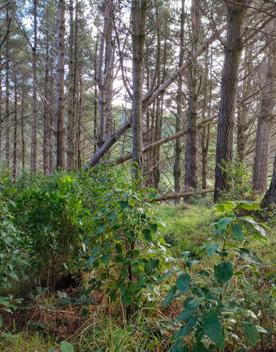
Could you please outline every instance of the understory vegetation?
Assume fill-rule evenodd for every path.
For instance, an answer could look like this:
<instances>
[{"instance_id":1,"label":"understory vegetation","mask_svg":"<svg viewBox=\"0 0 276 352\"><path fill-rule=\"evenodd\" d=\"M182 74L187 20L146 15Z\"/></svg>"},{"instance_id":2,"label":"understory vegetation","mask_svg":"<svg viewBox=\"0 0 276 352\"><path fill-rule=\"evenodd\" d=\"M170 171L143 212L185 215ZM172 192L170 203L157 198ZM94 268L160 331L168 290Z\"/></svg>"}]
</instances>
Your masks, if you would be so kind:
<instances>
[{"instance_id":1,"label":"understory vegetation","mask_svg":"<svg viewBox=\"0 0 276 352\"><path fill-rule=\"evenodd\" d=\"M178 206L156 205L154 191L150 189L141 190L132 180L127 168L100 167L78 173L57 172L50 176L40 175L23 175L14 183L10 181L9 175L2 175L0 183L0 275L0 305L1 327L0 350L17 352L40 351L59 351L63 352L82 351L180 351L272 351L275 346L273 331L275 324L275 246L276 226L272 214L263 214L256 203L249 201L224 201L214 207L208 198L190 199L188 204L180 202Z\"/></svg>"}]
</instances>

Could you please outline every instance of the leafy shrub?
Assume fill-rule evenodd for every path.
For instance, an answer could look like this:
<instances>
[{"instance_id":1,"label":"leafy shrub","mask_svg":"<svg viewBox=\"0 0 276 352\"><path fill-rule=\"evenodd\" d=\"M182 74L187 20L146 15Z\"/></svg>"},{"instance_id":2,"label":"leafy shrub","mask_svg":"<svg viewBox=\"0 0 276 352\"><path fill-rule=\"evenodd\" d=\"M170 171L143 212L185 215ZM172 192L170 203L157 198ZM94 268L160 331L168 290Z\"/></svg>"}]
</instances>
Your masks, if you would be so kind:
<instances>
[{"instance_id":1,"label":"leafy shrub","mask_svg":"<svg viewBox=\"0 0 276 352\"><path fill-rule=\"evenodd\" d=\"M117 176L115 185L114 172L107 171L103 174L93 175L94 190L93 197L94 204L92 222L92 234L87 235L84 245L87 256L86 271L92 271L93 276L90 281L90 288L96 290L100 288L109 294L112 300L121 299L122 303L126 308L128 318L141 303L145 290L149 293L157 292L156 284L159 282L166 257L166 249L157 231L158 227L154 220L150 205L146 200L148 196L146 192L141 190L133 183L126 173L121 172Z\"/></svg>"},{"instance_id":2,"label":"leafy shrub","mask_svg":"<svg viewBox=\"0 0 276 352\"><path fill-rule=\"evenodd\" d=\"M134 184L126 168L113 168L101 166L77 174L58 172L50 176L40 175L24 175L14 185L6 181L3 191L6 195L12 195L13 201L9 206L9 211L13 214L12 225L19 229L19 238L23 245L31 269L25 273L39 285L54 286L66 272L74 273L80 271L84 268L91 275L88 291L101 289L110 295L113 300L119 298L126 307L128 316L141 303L147 291L148 299L155 291L157 295L156 283L161 279L166 249L157 230L157 224L154 220L151 210L150 204L145 201L150 196ZM14 242L13 248L18 248L18 244Z\"/></svg>"},{"instance_id":3,"label":"leafy shrub","mask_svg":"<svg viewBox=\"0 0 276 352\"><path fill-rule=\"evenodd\" d=\"M196 263L187 251L184 255L184 260L186 271L180 273L175 284L168 293L164 305L170 304L175 299L184 294L185 298L183 309L177 318L177 324L181 325L174 337L174 345L171 351L190 351L190 345L193 351L200 351L223 350L226 342L234 351L237 346L241 348L251 347L257 344L260 335L269 332L261 326L258 317L259 306L249 307L243 295L248 292L239 289L243 282L250 281L250 276L262 266L262 261L249 247L253 240L266 240L266 234L264 228L257 223L251 216L239 216L241 211L255 210L257 205L247 202L226 202L217 206L217 210L223 215L212 226L216 240L207 244L205 248L206 257L216 256L216 261L213 267L204 265L204 269L198 271L192 270ZM237 285L240 280L240 286Z\"/></svg>"},{"instance_id":4,"label":"leafy shrub","mask_svg":"<svg viewBox=\"0 0 276 352\"><path fill-rule=\"evenodd\" d=\"M221 199L228 200L226 199L235 200L252 199L254 193L251 186L251 174L247 165L243 162L235 160L235 161L224 163L222 169L227 178L228 190L221 193Z\"/></svg>"},{"instance_id":5,"label":"leafy shrub","mask_svg":"<svg viewBox=\"0 0 276 352\"><path fill-rule=\"evenodd\" d=\"M14 224L14 218L9 209L9 201L6 200L0 192L0 278L1 276L0 285L0 326L2 325L1 312L10 312L15 309L20 300L14 298L13 292L20 281L25 279L25 271L28 266L23 248L22 241L20 237L20 233Z\"/></svg>"},{"instance_id":6,"label":"leafy shrub","mask_svg":"<svg viewBox=\"0 0 276 352\"><path fill-rule=\"evenodd\" d=\"M20 228L28 253L34 276L39 272L43 282L52 285L62 272L67 270L71 271L77 268L78 253L80 249L82 240L82 235L84 234L87 215L78 191L79 184L77 175L60 172L50 176L36 175L38 176L31 176L25 175L17 182L14 197L14 206L11 208L15 215L15 223Z\"/></svg>"}]
</instances>

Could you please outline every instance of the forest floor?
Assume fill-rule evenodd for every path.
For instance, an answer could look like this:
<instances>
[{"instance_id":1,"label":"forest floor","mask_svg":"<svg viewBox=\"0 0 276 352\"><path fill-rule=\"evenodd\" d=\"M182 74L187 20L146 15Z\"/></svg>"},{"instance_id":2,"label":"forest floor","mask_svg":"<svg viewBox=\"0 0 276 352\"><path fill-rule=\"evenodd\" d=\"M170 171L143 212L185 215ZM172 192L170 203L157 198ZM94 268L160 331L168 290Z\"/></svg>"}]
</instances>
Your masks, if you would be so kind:
<instances>
[{"instance_id":1,"label":"forest floor","mask_svg":"<svg viewBox=\"0 0 276 352\"><path fill-rule=\"evenodd\" d=\"M165 309L161 306L167 291L167 285L161 288L159 302L147 307L147 311L140 309L135 323L126 325L122 322L120 311L116 312L119 308L110 306L106 298L101 296L93 297L94 303L85 310L81 308L81 303L73 305L67 302L68 297L78 296L78 290L73 288L50 293L42 290L38 291L24 311L20 312L11 323L9 332L1 333L0 338L0 352L38 352L61 351L58 346L61 341L70 341L76 352L86 352L90 351L97 352L160 352L169 350L169 342L171 334L172 320L177 314L178 305ZM210 225L214 219L214 210L207 199L196 205L165 206L161 205L154 209L160 221L165 224L159 228L166 241L171 245L170 249L172 257L180 260L183 251L190 251L196 256L200 248L211 235ZM276 260L275 244L276 240L276 223L272 223L269 235L272 245L266 246L258 245L255 249L264 262L275 264ZM70 352L71 350L63 349Z\"/></svg>"}]
</instances>

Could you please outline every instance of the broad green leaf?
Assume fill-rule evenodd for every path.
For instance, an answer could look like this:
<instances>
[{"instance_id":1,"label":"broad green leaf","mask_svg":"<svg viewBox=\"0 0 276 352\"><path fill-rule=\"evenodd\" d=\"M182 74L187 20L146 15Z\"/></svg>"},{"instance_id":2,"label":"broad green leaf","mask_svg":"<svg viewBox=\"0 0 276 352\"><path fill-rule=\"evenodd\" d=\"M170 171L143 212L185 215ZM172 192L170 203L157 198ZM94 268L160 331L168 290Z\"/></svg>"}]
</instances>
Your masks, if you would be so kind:
<instances>
[{"instance_id":1,"label":"broad green leaf","mask_svg":"<svg viewBox=\"0 0 276 352\"><path fill-rule=\"evenodd\" d=\"M152 239L152 234L150 229L146 228L147 229L143 229L143 234L144 238L148 241L151 241Z\"/></svg>"},{"instance_id":2,"label":"broad green leaf","mask_svg":"<svg viewBox=\"0 0 276 352\"><path fill-rule=\"evenodd\" d=\"M240 201L242 202L238 202L237 207L238 208L246 210L253 211L258 210L260 208L259 204L253 202L247 201Z\"/></svg>"},{"instance_id":3,"label":"broad green leaf","mask_svg":"<svg viewBox=\"0 0 276 352\"><path fill-rule=\"evenodd\" d=\"M224 335L223 328L220 321L218 314L215 312L209 312L203 316L203 330L204 334L210 338L216 345L218 348L223 349L224 347Z\"/></svg>"},{"instance_id":4,"label":"broad green leaf","mask_svg":"<svg viewBox=\"0 0 276 352\"><path fill-rule=\"evenodd\" d=\"M206 248L206 249L208 256L212 256L214 253L215 255L215 253L219 246L217 243L211 243L207 245Z\"/></svg>"},{"instance_id":5,"label":"broad green leaf","mask_svg":"<svg viewBox=\"0 0 276 352\"><path fill-rule=\"evenodd\" d=\"M225 201L227 202L221 203L216 205L216 210L219 212L223 213L227 212L228 213L232 212L235 208L235 203L230 201Z\"/></svg>"},{"instance_id":6,"label":"broad green leaf","mask_svg":"<svg viewBox=\"0 0 276 352\"><path fill-rule=\"evenodd\" d=\"M62 341L61 344L61 352L74 352L74 348L72 344L66 341Z\"/></svg>"},{"instance_id":7,"label":"broad green leaf","mask_svg":"<svg viewBox=\"0 0 276 352\"><path fill-rule=\"evenodd\" d=\"M232 224L232 230L233 238L238 241L241 242L245 240L244 233L243 235L243 230L241 225L237 223L233 223L235 224Z\"/></svg>"},{"instance_id":8,"label":"broad green leaf","mask_svg":"<svg viewBox=\"0 0 276 352\"><path fill-rule=\"evenodd\" d=\"M192 316L187 322L184 326L183 325L177 333L176 332L176 337L177 339L182 338L188 335L189 333L193 328L196 325L198 318L197 316Z\"/></svg>"},{"instance_id":9,"label":"broad green leaf","mask_svg":"<svg viewBox=\"0 0 276 352\"><path fill-rule=\"evenodd\" d=\"M185 321L191 317L196 309L197 309L199 305L199 301L195 299L188 301L185 305L185 307L183 311L181 313L177 318L177 321Z\"/></svg>"},{"instance_id":10,"label":"broad green leaf","mask_svg":"<svg viewBox=\"0 0 276 352\"><path fill-rule=\"evenodd\" d=\"M229 281L233 275L233 267L231 262L221 262L220 264L216 265L214 269L214 273L215 277L220 284L223 284Z\"/></svg>"},{"instance_id":11,"label":"broad green leaf","mask_svg":"<svg viewBox=\"0 0 276 352\"><path fill-rule=\"evenodd\" d=\"M245 338L246 342L251 346L255 346L257 343L259 338L259 334L255 325L249 322L244 321L242 325Z\"/></svg>"},{"instance_id":12,"label":"broad green leaf","mask_svg":"<svg viewBox=\"0 0 276 352\"><path fill-rule=\"evenodd\" d=\"M175 286L171 288L166 297L164 301L163 306L166 307L173 301L176 291L176 287Z\"/></svg>"},{"instance_id":13,"label":"broad green leaf","mask_svg":"<svg viewBox=\"0 0 276 352\"><path fill-rule=\"evenodd\" d=\"M225 234L226 231L230 223L231 224L234 220L236 218L232 217L223 217L225 218L221 218L210 226L213 226L214 228L214 233L217 235L221 235Z\"/></svg>"},{"instance_id":14,"label":"broad green leaf","mask_svg":"<svg viewBox=\"0 0 276 352\"><path fill-rule=\"evenodd\" d=\"M177 279L176 284L177 289L183 293L188 291L191 279L190 275L187 273L183 273L185 274L181 274Z\"/></svg>"}]
</instances>

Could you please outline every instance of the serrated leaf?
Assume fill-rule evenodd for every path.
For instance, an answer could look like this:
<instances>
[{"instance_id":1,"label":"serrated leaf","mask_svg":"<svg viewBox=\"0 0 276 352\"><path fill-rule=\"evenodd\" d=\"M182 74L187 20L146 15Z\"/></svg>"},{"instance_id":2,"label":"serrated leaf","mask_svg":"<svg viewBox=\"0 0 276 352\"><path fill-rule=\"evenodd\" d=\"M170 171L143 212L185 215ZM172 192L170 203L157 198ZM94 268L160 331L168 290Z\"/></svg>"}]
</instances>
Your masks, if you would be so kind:
<instances>
[{"instance_id":1,"label":"serrated leaf","mask_svg":"<svg viewBox=\"0 0 276 352\"><path fill-rule=\"evenodd\" d=\"M216 265L214 269L214 273L215 277L220 284L224 284L230 280L233 275L233 267L231 262L221 262L220 264Z\"/></svg>"},{"instance_id":2,"label":"serrated leaf","mask_svg":"<svg viewBox=\"0 0 276 352\"><path fill-rule=\"evenodd\" d=\"M212 256L214 253L215 255L215 253L219 246L217 243L211 243L207 245L206 248L206 249L208 256Z\"/></svg>"},{"instance_id":3,"label":"serrated leaf","mask_svg":"<svg viewBox=\"0 0 276 352\"><path fill-rule=\"evenodd\" d=\"M187 273L183 273L185 274L181 274L177 279L176 284L177 289L183 293L188 291L189 289L191 278L189 274Z\"/></svg>"},{"instance_id":4,"label":"serrated leaf","mask_svg":"<svg viewBox=\"0 0 276 352\"><path fill-rule=\"evenodd\" d=\"M233 238L238 241L241 242L245 240L245 238L243 234L243 230L241 225L237 223L233 223L235 224L232 224L232 230Z\"/></svg>"},{"instance_id":5,"label":"serrated leaf","mask_svg":"<svg viewBox=\"0 0 276 352\"><path fill-rule=\"evenodd\" d=\"M235 218L231 217L223 217L225 218L220 218L219 220L212 224L210 225L214 227L214 233L217 235L223 235L226 231L229 225Z\"/></svg>"},{"instance_id":6,"label":"serrated leaf","mask_svg":"<svg viewBox=\"0 0 276 352\"><path fill-rule=\"evenodd\" d=\"M217 313L215 312L209 312L203 316L203 330L204 334L210 338L216 345L218 347L221 349L225 348L224 347L224 337L223 328Z\"/></svg>"}]
</instances>

